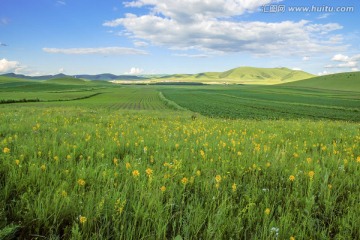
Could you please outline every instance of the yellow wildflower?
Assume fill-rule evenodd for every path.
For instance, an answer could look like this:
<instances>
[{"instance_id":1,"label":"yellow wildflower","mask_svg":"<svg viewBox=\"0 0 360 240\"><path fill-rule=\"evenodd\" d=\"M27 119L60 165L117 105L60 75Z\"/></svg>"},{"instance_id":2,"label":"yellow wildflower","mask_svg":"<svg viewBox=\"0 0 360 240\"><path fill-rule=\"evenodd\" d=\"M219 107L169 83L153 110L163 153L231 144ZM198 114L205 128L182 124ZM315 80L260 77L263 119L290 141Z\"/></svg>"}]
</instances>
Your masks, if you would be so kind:
<instances>
[{"instance_id":1,"label":"yellow wildflower","mask_svg":"<svg viewBox=\"0 0 360 240\"><path fill-rule=\"evenodd\" d=\"M184 176L181 180L182 184L186 185L188 183L188 179L185 177Z\"/></svg>"},{"instance_id":2,"label":"yellow wildflower","mask_svg":"<svg viewBox=\"0 0 360 240\"><path fill-rule=\"evenodd\" d=\"M220 183L222 179L223 178L219 175L216 175L215 180L217 183Z\"/></svg>"},{"instance_id":3,"label":"yellow wildflower","mask_svg":"<svg viewBox=\"0 0 360 240\"><path fill-rule=\"evenodd\" d=\"M10 153L10 149L6 147L3 149L3 153L7 154Z\"/></svg>"},{"instance_id":4,"label":"yellow wildflower","mask_svg":"<svg viewBox=\"0 0 360 240\"><path fill-rule=\"evenodd\" d=\"M80 178L81 179L77 179L79 180L77 181L80 186L84 186L86 184L85 180Z\"/></svg>"},{"instance_id":5,"label":"yellow wildflower","mask_svg":"<svg viewBox=\"0 0 360 240\"><path fill-rule=\"evenodd\" d=\"M140 174L138 170L134 170L132 173L133 176L135 177L139 177Z\"/></svg>"},{"instance_id":6,"label":"yellow wildflower","mask_svg":"<svg viewBox=\"0 0 360 240\"><path fill-rule=\"evenodd\" d=\"M332 185L330 184L328 184L328 189L332 189Z\"/></svg>"},{"instance_id":7,"label":"yellow wildflower","mask_svg":"<svg viewBox=\"0 0 360 240\"><path fill-rule=\"evenodd\" d=\"M16 165L19 165L20 164L20 160L16 159L15 162Z\"/></svg>"},{"instance_id":8,"label":"yellow wildflower","mask_svg":"<svg viewBox=\"0 0 360 240\"><path fill-rule=\"evenodd\" d=\"M126 168L127 169L131 168L131 164L128 162L125 164Z\"/></svg>"},{"instance_id":9,"label":"yellow wildflower","mask_svg":"<svg viewBox=\"0 0 360 240\"><path fill-rule=\"evenodd\" d=\"M357 162L360 163L360 156L357 157Z\"/></svg>"},{"instance_id":10,"label":"yellow wildflower","mask_svg":"<svg viewBox=\"0 0 360 240\"><path fill-rule=\"evenodd\" d=\"M166 187L164 186L163 186L159 189L163 192L167 191L166 190Z\"/></svg>"},{"instance_id":11,"label":"yellow wildflower","mask_svg":"<svg viewBox=\"0 0 360 240\"><path fill-rule=\"evenodd\" d=\"M40 166L42 167L40 167L42 171L45 171L46 169L46 165L44 164L42 165Z\"/></svg>"},{"instance_id":12,"label":"yellow wildflower","mask_svg":"<svg viewBox=\"0 0 360 240\"><path fill-rule=\"evenodd\" d=\"M309 157L306 159L308 164L310 164L312 161L313 160Z\"/></svg>"},{"instance_id":13,"label":"yellow wildflower","mask_svg":"<svg viewBox=\"0 0 360 240\"><path fill-rule=\"evenodd\" d=\"M79 221L81 224L85 224L87 220L88 219L84 216L79 215L81 216L79 216Z\"/></svg>"},{"instance_id":14,"label":"yellow wildflower","mask_svg":"<svg viewBox=\"0 0 360 240\"><path fill-rule=\"evenodd\" d=\"M236 183L233 183L232 186L232 191L235 192L236 192L237 187Z\"/></svg>"},{"instance_id":15,"label":"yellow wildflower","mask_svg":"<svg viewBox=\"0 0 360 240\"><path fill-rule=\"evenodd\" d=\"M289 178L289 180L293 182L295 180L295 176L294 175L290 175Z\"/></svg>"},{"instance_id":16,"label":"yellow wildflower","mask_svg":"<svg viewBox=\"0 0 360 240\"><path fill-rule=\"evenodd\" d=\"M268 161L266 164L266 167L270 167L271 165L270 161L269 163Z\"/></svg>"},{"instance_id":17,"label":"yellow wildflower","mask_svg":"<svg viewBox=\"0 0 360 240\"><path fill-rule=\"evenodd\" d=\"M67 193L64 189L61 193L61 194L63 197L67 197Z\"/></svg>"},{"instance_id":18,"label":"yellow wildflower","mask_svg":"<svg viewBox=\"0 0 360 240\"><path fill-rule=\"evenodd\" d=\"M310 171L309 170L308 175L310 179L311 180L312 180L315 174L315 172L314 171Z\"/></svg>"},{"instance_id":19,"label":"yellow wildflower","mask_svg":"<svg viewBox=\"0 0 360 240\"><path fill-rule=\"evenodd\" d=\"M199 170L197 170L196 173L197 176L200 176L201 175L201 171Z\"/></svg>"},{"instance_id":20,"label":"yellow wildflower","mask_svg":"<svg viewBox=\"0 0 360 240\"><path fill-rule=\"evenodd\" d=\"M264 212L266 215L269 215L271 211L270 208L266 208Z\"/></svg>"},{"instance_id":21,"label":"yellow wildflower","mask_svg":"<svg viewBox=\"0 0 360 240\"><path fill-rule=\"evenodd\" d=\"M153 170L149 168L147 168L146 171L146 173L149 177L153 174Z\"/></svg>"},{"instance_id":22,"label":"yellow wildflower","mask_svg":"<svg viewBox=\"0 0 360 240\"><path fill-rule=\"evenodd\" d=\"M291 236L290 239L291 240L295 240L295 237Z\"/></svg>"},{"instance_id":23,"label":"yellow wildflower","mask_svg":"<svg viewBox=\"0 0 360 240\"><path fill-rule=\"evenodd\" d=\"M117 166L118 166L118 160L119 159L115 158L113 160L114 165Z\"/></svg>"},{"instance_id":24,"label":"yellow wildflower","mask_svg":"<svg viewBox=\"0 0 360 240\"><path fill-rule=\"evenodd\" d=\"M177 149L179 148L179 144L177 142L175 145L176 150Z\"/></svg>"},{"instance_id":25,"label":"yellow wildflower","mask_svg":"<svg viewBox=\"0 0 360 240\"><path fill-rule=\"evenodd\" d=\"M202 158L205 158L205 152L202 150L200 150L200 154Z\"/></svg>"},{"instance_id":26,"label":"yellow wildflower","mask_svg":"<svg viewBox=\"0 0 360 240\"><path fill-rule=\"evenodd\" d=\"M294 153L293 156L294 158L298 158L299 156L299 154L298 153Z\"/></svg>"},{"instance_id":27,"label":"yellow wildflower","mask_svg":"<svg viewBox=\"0 0 360 240\"><path fill-rule=\"evenodd\" d=\"M59 159L59 157L58 156L54 156L53 159L55 159L53 160L57 162Z\"/></svg>"}]
</instances>

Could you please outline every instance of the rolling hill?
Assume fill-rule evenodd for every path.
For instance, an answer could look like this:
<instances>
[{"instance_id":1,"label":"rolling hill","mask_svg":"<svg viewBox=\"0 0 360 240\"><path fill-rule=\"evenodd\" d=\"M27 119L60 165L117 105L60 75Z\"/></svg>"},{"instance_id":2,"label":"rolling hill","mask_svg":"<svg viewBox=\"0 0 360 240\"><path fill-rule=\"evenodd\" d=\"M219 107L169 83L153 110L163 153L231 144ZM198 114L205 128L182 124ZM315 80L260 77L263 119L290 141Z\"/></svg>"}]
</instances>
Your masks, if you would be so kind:
<instances>
[{"instance_id":1,"label":"rolling hill","mask_svg":"<svg viewBox=\"0 0 360 240\"><path fill-rule=\"evenodd\" d=\"M79 85L88 84L92 82L81 79L70 77L63 77L61 78L57 78L46 80L43 82L46 83L60 84L73 85Z\"/></svg>"},{"instance_id":2,"label":"rolling hill","mask_svg":"<svg viewBox=\"0 0 360 240\"><path fill-rule=\"evenodd\" d=\"M211 83L231 83L254 84L277 84L286 82L290 82L314 77L314 75L307 73L303 71L293 70L286 68L265 68L243 67L239 67L223 72L207 72L196 74L178 74L166 76L162 77L156 80L179 81L185 81Z\"/></svg>"},{"instance_id":3,"label":"rolling hill","mask_svg":"<svg viewBox=\"0 0 360 240\"><path fill-rule=\"evenodd\" d=\"M289 83L282 84L282 86L299 87L310 88L325 89L330 90L353 91L360 92L360 72L349 72L345 73L341 73L329 75L321 76Z\"/></svg>"}]
</instances>

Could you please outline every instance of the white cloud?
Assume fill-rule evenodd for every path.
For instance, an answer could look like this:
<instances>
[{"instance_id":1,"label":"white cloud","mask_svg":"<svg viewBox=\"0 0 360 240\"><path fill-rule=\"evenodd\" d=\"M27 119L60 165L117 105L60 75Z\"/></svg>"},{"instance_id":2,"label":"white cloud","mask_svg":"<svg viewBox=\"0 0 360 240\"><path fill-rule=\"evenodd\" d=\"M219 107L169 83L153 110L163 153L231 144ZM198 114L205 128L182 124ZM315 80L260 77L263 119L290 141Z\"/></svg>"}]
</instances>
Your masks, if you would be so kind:
<instances>
[{"instance_id":1,"label":"white cloud","mask_svg":"<svg viewBox=\"0 0 360 240\"><path fill-rule=\"evenodd\" d=\"M15 61L8 61L7 59L3 58L4 59L0 59L0 73L6 73L15 71L20 66L19 62Z\"/></svg>"},{"instance_id":2,"label":"white cloud","mask_svg":"<svg viewBox=\"0 0 360 240\"><path fill-rule=\"evenodd\" d=\"M133 42L135 47L145 47L149 45L147 42L141 41L135 41Z\"/></svg>"},{"instance_id":3,"label":"white cloud","mask_svg":"<svg viewBox=\"0 0 360 240\"><path fill-rule=\"evenodd\" d=\"M325 19L329 17L331 15L328 13L324 13L326 14L322 14L318 17L316 18L319 19Z\"/></svg>"},{"instance_id":4,"label":"white cloud","mask_svg":"<svg viewBox=\"0 0 360 240\"><path fill-rule=\"evenodd\" d=\"M343 68L347 68L356 67L358 63L355 61L349 61L345 63L338 64L337 67Z\"/></svg>"},{"instance_id":5,"label":"white cloud","mask_svg":"<svg viewBox=\"0 0 360 240\"><path fill-rule=\"evenodd\" d=\"M195 58L208 58L209 56L210 55L202 54L174 54L174 56L184 57Z\"/></svg>"},{"instance_id":6,"label":"white cloud","mask_svg":"<svg viewBox=\"0 0 360 240\"><path fill-rule=\"evenodd\" d=\"M350 58L347 56L341 54L337 54L333 56L331 60L334 61L345 62L349 61Z\"/></svg>"},{"instance_id":7,"label":"white cloud","mask_svg":"<svg viewBox=\"0 0 360 240\"><path fill-rule=\"evenodd\" d=\"M349 56L341 54L336 54L330 59L335 62L339 62L338 64L334 65L327 65L324 67L329 68L347 68L356 69L358 68L360 64L359 65L360 58L360 54L355 55L351 57L352 56Z\"/></svg>"},{"instance_id":8,"label":"white cloud","mask_svg":"<svg viewBox=\"0 0 360 240\"><path fill-rule=\"evenodd\" d=\"M137 75L143 73L144 70L140 68L133 67L127 72L124 73L126 74L133 75Z\"/></svg>"},{"instance_id":9,"label":"white cloud","mask_svg":"<svg viewBox=\"0 0 360 240\"><path fill-rule=\"evenodd\" d=\"M359 68L355 67L356 68L352 68L351 71L359 71Z\"/></svg>"},{"instance_id":10,"label":"white cloud","mask_svg":"<svg viewBox=\"0 0 360 240\"><path fill-rule=\"evenodd\" d=\"M137 7L148 6L152 7L152 13L160 13L165 16L169 18L173 19L179 22L190 22L205 17L213 18L224 17L228 17L241 15L245 13L254 11L261 6L271 3L275 2L279 2L279 0L256 0L258 1L250 0L170 0L138 0L136 1L131 1L123 3L127 7Z\"/></svg>"},{"instance_id":11,"label":"white cloud","mask_svg":"<svg viewBox=\"0 0 360 240\"><path fill-rule=\"evenodd\" d=\"M310 57L309 56L305 56L301 59L304 61L309 61L310 59Z\"/></svg>"},{"instance_id":12,"label":"white cloud","mask_svg":"<svg viewBox=\"0 0 360 240\"><path fill-rule=\"evenodd\" d=\"M297 71L302 71L302 69L298 67L294 67L294 68L291 69Z\"/></svg>"},{"instance_id":13,"label":"white cloud","mask_svg":"<svg viewBox=\"0 0 360 240\"><path fill-rule=\"evenodd\" d=\"M43 48L43 51L49 53L73 54L76 55L94 54L115 55L144 55L148 53L146 51L131 48L115 47L106 47L104 48L69 48L65 49L57 48Z\"/></svg>"},{"instance_id":14,"label":"white cloud","mask_svg":"<svg viewBox=\"0 0 360 240\"><path fill-rule=\"evenodd\" d=\"M332 35L333 32L342 28L338 23L316 24L304 20L296 22L292 21L272 22L274 23L255 21L235 21L232 17L240 15L250 10L254 10L263 4L275 2L271 0L256 1L250 0L180 0L169 1L165 0L139 0L125 3L125 6L132 7L150 6L149 13L139 16L132 14L126 14L125 17L105 22L104 26L112 27L123 26L129 37L140 39L155 45L165 46L171 49L185 50L194 49L204 52L232 53L237 52L248 52L258 55L310 55L314 53L345 50L346 46L341 46L342 35Z\"/></svg>"},{"instance_id":15,"label":"white cloud","mask_svg":"<svg viewBox=\"0 0 360 240\"><path fill-rule=\"evenodd\" d=\"M64 73L65 71L65 69L64 68L60 68L58 71L58 73Z\"/></svg>"},{"instance_id":16,"label":"white cloud","mask_svg":"<svg viewBox=\"0 0 360 240\"><path fill-rule=\"evenodd\" d=\"M318 75L320 76L332 74L332 73L325 71L321 72L319 72Z\"/></svg>"}]
</instances>

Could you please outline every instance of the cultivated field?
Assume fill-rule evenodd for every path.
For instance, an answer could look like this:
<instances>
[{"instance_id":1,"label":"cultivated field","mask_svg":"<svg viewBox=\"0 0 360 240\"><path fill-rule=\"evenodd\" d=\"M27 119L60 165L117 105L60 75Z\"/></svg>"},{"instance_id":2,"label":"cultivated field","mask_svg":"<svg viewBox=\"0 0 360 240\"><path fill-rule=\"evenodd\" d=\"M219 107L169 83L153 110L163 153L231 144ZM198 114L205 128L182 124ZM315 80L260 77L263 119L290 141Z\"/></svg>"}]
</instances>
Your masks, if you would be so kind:
<instances>
[{"instance_id":1,"label":"cultivated field","mask_svg":"<svg viewBox=\"0 0 360 240\"><path fill-rule=\"evenodd\" d=\"M9 81L0 82L0 101L15 100L19 103L0 104L0 239L275 239L356 239L360 234L360 187L357 181L360 177L360 154L359 93L314 89L298 89L290 87L204 86L118 86L90 83L37 82ZM25 102L21 100L37 98L40 102Z\"/></svg>"}]
</instances>

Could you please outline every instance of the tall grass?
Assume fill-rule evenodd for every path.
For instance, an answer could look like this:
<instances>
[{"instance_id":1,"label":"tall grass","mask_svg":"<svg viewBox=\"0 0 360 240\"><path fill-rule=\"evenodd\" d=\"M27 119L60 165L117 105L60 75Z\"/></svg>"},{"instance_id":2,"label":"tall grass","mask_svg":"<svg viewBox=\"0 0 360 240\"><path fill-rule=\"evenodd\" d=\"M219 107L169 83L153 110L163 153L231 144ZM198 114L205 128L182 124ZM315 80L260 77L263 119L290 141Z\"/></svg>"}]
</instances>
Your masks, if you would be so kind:
<instances>
[{"instance_id":1,"label":"tall grass","mask_svg":"<svg viewBox=\"0 0 360 240\"><path fill-rule=\"evenodd\" d=\"M356 239L359 235L360 216L359 198L360 188L357 182L360 176L360 125L355 123L305 120L279 121L223 120L199 117L194 120L189 113L143 112L130 111L114 112L72 107L46 108L24 107L1 106L0 115L0 237L27 239L35 238L62 239L196 239L308 239Z\"/></svg>"}]
</instances>

